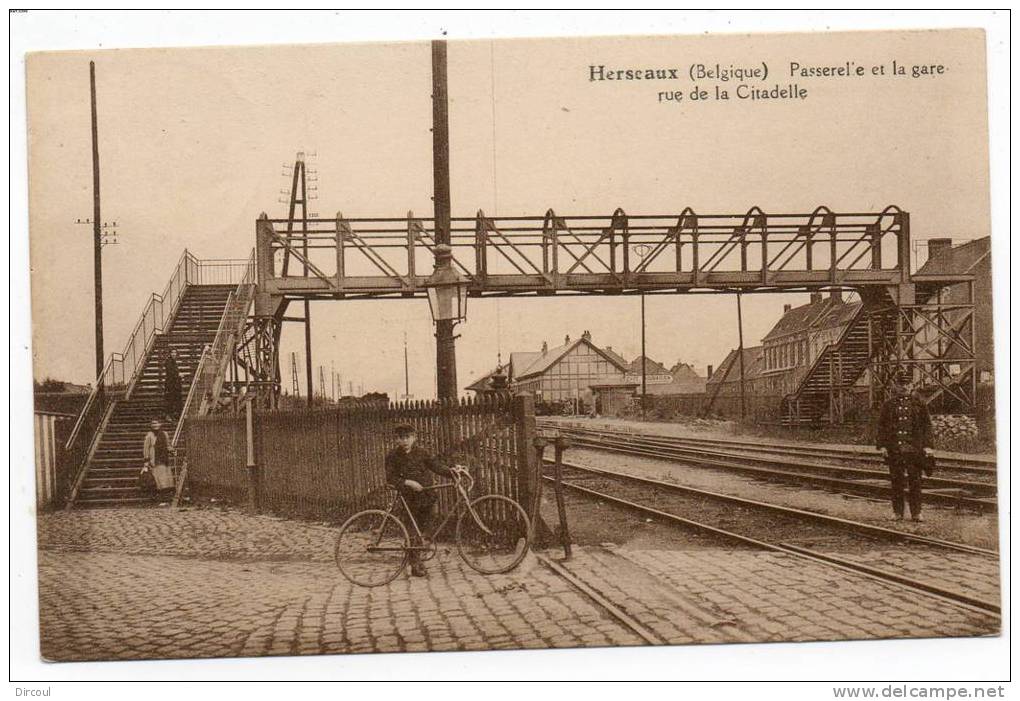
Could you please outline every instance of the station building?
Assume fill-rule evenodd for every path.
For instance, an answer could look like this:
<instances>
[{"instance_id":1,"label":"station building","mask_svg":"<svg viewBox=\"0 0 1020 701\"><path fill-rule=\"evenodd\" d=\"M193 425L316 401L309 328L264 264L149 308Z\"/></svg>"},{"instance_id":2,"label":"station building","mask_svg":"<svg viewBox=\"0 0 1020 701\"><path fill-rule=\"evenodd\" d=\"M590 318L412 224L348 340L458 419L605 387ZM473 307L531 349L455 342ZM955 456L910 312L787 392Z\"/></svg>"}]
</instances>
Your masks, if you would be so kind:
<instances>
[{"instance_id":1,"label":"station building","mask_svg":"<svg viewBox=\"0 0 1020 701\"><path fill-rule=\"evenodd\" d=\"M468 386L468 390L482 394L492 388L492 378L498 371L504 374L513 390L533 392L537 403L576 401L587 411L597 404L601 413L614 413L640 392L642 362L646 366L647 394L684 394L704 392L705 378L698 376L691 365L679 362L670 370L654 360L639 357L629 363L610 346L602 347L593 344L590 332L586 331L577 339L572 341L568 335L560 346L550 347L545 342L538 352L512 352L506 367L491 371Z\"/></svg>"},{"instance_id":2,"label":"station building","mask_svg":"<svg viewBox=\"0 0 1020 701\"><path fill-rule=\"evenodd\" d=\"M502 370L515 390L532 392L538 402L555 402L580 399L591 402L591 389L592 384L622 383L627 369L626 363L617 354L604 350L593 343L589 332L585 331L578 339L572 341L568 334L561 345L550 347L544 342L540 351L511 352L507 367L490 372L467 387L470 391L483 392L491 389L491 380L498 370Z\"/></svg>"}]
</instances>

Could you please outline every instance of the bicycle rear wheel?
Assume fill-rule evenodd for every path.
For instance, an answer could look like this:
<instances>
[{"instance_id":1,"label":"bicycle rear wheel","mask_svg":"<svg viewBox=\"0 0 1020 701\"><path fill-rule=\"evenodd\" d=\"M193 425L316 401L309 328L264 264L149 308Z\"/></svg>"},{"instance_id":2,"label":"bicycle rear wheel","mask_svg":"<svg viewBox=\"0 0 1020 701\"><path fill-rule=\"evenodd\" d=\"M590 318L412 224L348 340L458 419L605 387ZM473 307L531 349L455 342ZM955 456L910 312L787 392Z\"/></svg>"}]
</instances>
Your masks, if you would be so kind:
<instances>
[{"instance_id":1,"label":"bicycle rear wheel","mask_svg":"<svg viewBox=\"0 0 1020 701\"><path fill-rule=\"evenodd\" d=\"M464 561L473 569L484 574L497 574L512 570L524 559L530 545L530 523L526 512L515 500L499 495L487 495L472 501L459 518L456 533L459 553Z\"/></svg>"},{"instance_id":2,"label":"bicycle rear wheel","mask_svg":"<svg viewBox=\"0 0 1020 701\"><path fill-rule=\"evenodd\" d=\"M408 564L410 540L404 525L392 514L379 510L366 510L353 515L341 527L335 547L335 561L342 575L351 582L360 586L371 587L384 585L395 579Z\"/></svg>"}]
</instances>

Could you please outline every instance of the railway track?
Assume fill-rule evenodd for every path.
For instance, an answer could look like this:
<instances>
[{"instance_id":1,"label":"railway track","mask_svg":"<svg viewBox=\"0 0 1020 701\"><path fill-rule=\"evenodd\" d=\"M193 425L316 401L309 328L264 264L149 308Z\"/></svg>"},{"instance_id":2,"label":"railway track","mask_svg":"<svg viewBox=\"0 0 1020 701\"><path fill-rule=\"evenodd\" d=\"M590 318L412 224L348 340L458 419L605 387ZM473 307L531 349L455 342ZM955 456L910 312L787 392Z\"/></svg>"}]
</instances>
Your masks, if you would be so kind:
<instances>
[{"instance_id":1,"label":"railway track","mask_svg":"<svg viewBox=\"0 0 1020 701\"><path fill-rule=\"evenodd\" d=\"M888 498L890 491L887 472L869 459L857 460L850 451L841 451L847 457L842 464L835 464L835 449L821 461L819 451L801 450L795 445L780 455L778 446L760 446L714 439L694 439L647 435L544 423L543 427L554 427L571 438L575 446L670 461L684 464L747 474L769 480L813 486L854 494ZM995 470L981 465L964 465L959 462L954 466L943 466L941 462L938 476L924 478L924 500L929 503L970 509L981 512L993 512L997 510ZM958 476L952 477L940 476L950 472Z\"/></svg>"},{"instance_id":2,"label":"railway track","mask_svg":"<svg viewBox=\"0 0 1020 701\"><path fill-rule=\"evenodd\" d=\"M562 431L575 430L617 436L637 436L678 442L690 447L700 447L730 449L740 449L763 454L793 455L810 459L847 461L880 466L884 465L884 459L879 451L865 445L849 447L791 442L760 441L734 438L682 437L624 429L583 425L548 417L539 417L538 424L544 428L554 428ZM984 475L993 480L996 473L996 462L994 458L979 455L964 457L936 451L936 456L941 470Z\"/></svg>"},{"instance_id":3,"label":"railway track","mask_svg":"<svg viewBox=\"0 0 1020 701\"><path fill-rule=\"evenodd\" d=\"M568 490L631 510L643 516L684 528L706 532L721 540L788 555L852 572L943 600L976 612L998 617L1000 613L997 571L998 554L994 551L825 515L564 462L563 484ZM905 574L910 568L890 566L889 562L905 556L915 557L936 556L933 560L945 564L937 573L921 577ZM887 546L910 546L906 552ZM973 586L960 586L964 581Z\"/></svg>"}]
</instances>

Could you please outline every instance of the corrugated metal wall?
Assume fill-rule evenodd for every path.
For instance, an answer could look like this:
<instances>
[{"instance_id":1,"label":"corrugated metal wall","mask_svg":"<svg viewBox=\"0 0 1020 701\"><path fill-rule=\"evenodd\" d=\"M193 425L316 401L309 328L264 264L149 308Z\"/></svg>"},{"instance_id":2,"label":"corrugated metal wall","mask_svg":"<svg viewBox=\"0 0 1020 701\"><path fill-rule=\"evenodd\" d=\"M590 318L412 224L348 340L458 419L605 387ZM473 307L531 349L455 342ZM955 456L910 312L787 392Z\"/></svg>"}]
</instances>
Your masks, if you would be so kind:
<instances>
[{"instance_id":1,"label":"corrugated metal wall","mask_svg":"<svg viewBox=\"0 0 1020 701\"><path fill-rule=\"evenodd\" d=\"M37 495L36 504L39 509L59 506L66 497L68 474L68 460L63 447L74 419L72 415L40 411L35 411L34 418L36 488Z\"/></svg>"}]
</instances>

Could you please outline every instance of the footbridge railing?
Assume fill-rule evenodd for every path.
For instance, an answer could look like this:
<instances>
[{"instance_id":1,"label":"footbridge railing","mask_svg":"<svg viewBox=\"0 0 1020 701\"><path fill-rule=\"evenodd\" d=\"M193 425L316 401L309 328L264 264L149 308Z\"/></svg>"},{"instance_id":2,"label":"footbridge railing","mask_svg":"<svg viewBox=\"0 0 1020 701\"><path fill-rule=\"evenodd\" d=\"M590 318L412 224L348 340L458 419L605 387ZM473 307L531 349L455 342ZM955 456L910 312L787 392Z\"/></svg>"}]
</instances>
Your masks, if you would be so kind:
<instances>
[{"instance_id":1,"label":"footbridge railing","mask_svg":"<svg viewBox=\"0 0 1020 701\"><path fill-rule=\"evenodd\" d=\"M197 367L177 424L171 443L176 483L174 506L179 503L187 478L187 461L182 449L181 434L187 419L204 415L215 409L231 362L233 361L236 347L243 333L248 313L254 300L255 282L255 251L252 250L250 257L242 267L231 266L231 271L241 274L235 289L230 292L213 342L204 349Z\"/></svg>"}]
</instances>

